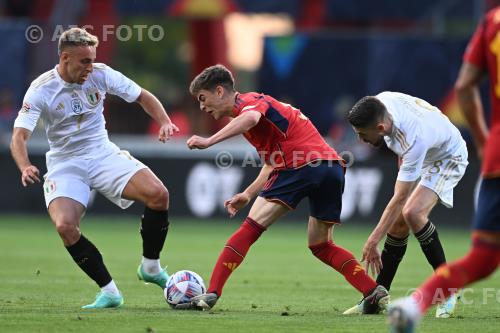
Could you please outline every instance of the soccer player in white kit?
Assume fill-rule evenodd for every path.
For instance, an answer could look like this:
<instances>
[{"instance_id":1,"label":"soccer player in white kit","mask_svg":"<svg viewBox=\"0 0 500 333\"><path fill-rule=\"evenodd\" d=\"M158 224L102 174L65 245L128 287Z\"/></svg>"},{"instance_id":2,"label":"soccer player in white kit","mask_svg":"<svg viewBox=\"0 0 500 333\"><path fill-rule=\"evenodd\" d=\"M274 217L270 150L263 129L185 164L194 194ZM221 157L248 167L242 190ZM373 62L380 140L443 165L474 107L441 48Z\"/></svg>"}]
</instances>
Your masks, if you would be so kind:
<instances>
[{"instance_id":1,"label":"soccer player in white kit","mask_svg":"<svg viewBox=\"0 0 500 333\"><path fill-rule=\"evenodd\" d=\"M99 308L118 307L123 304L123 297L108 271L98 250L80 231L80 221L87 207L91 189L95 189L124 210L135 201L143 202L145 206L140 232L143 240L143 257L137 272L140 279L165 287L168 276L165 270L161 268L159 258L168 230L169 193L163 184L149 168L109 141L103 114L103 103L106 93L117 95L129 102L138 102L148 114L160 124L159 140L164 142L179 129L172 123L161 104L156 97L119 72L103 64L94 63L99 39L83 29L72 28L62 33L58 44L59 64L34 80L26 93L21 110L14 124L11 146L12 155L22 174L21 179L23 186L40 182L39 169L29 161L27 143L39 119L43 120L50 147L46 155L47 172L43 186L46 204L50 216L67 250L78 265L101 289L93 303L83 308Z\"/></svg>"},{"instance_id":2,"label":"soccer player in white kit","mask_svg":"<svg viewBox=\"0 0 500 333\"><path fill-rule=\"evenodd\" d=\"M439 202L448 208L453 207L453 190L464 174L468 163L468 154L466 144L459 131L440 110L422 99L396 92L383 92L375 96L366 96L356 103L347 115L348 120L361 140L374 146L380 146L385 140L386 146L400 157L400 165L393 196L387 205L377 225L364 245L362 259L369 269L378 274L377 282L389 290L399 264L405 253L410 230L418 240L422 250L434 270L447 261L436 229L428 217L434 206ZM436 309L436 317L447 318L453 314L457 298L456 294ZM382 256L377 247L383 237L386 237ZM348 310L344 314L359 313L360 304Z\"/></svg>"}]
</instances>

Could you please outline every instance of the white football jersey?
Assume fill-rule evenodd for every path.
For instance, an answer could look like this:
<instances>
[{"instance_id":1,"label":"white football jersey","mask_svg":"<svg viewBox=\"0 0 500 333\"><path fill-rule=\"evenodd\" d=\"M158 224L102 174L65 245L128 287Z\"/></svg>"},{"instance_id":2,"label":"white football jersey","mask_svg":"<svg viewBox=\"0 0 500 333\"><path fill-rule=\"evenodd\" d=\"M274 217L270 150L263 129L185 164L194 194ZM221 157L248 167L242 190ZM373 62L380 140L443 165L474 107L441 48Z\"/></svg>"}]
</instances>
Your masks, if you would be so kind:
<instances>
[{"instance_id":1,"label":"white football jersey","mask_svg":"<svg viewBox=\"0 0 500 333\"><path fill-rule=\"evenodd\" d=\"M48 155L53 156L76 154L86 154L99 147L109 142L103 114L103 105L106 93L116 95L129 102L133 102L139 97L141 90L140 86L119 72L102 63L94 63L92 72L83 84L67 83L61 78L57 70L57 66L53 69L44 73L32 82L24 97L23 105L14 123L14 127L21 127L33 131L39 119L43 121L50 147Z\"/></svg>"},{"instance_id":2,"label":"white football jersey","mask_svg":"<svg viewBox=\"0 0 500 333\"><path fill-rule=\"evenodd\" d=\"M376 96L386 107L393 120L392 134L383 137L388 147L403 159L396 179L402 181L415 181L420 177L422 168L447 158L456 158L460 159L459 152L463 152L466 145L459 131L438 108L419 98L401 93L385 91Z\"/></svg>"}]
</instances>

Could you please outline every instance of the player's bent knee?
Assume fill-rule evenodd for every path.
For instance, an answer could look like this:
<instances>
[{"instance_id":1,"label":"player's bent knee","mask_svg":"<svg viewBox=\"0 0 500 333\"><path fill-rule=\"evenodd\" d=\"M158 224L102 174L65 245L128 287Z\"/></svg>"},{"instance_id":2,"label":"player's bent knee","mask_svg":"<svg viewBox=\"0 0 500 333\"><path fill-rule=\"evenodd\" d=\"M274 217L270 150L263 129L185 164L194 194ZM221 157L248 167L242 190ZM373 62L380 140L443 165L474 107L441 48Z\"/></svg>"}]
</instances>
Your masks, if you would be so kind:
<instances>
[{"instance_id":1,"label":"player's bent knee","mask_svg":"<svg viewBox=\"0 0 500 333\"><path fill-rule=\"evenodd\" d=\"M155 187L150 188L146 201L146 205L150 208L154 210L165 210L168 208L169 200L169 192L163 184L159 183L154 186Z\"/></svg>"},{"instance_id":2,"label":"player's bent knee","mask_svg":"<svg viewBox=\"0 0 500 333\"><path fill-rule=\"evenodd\" d=\"M421 221L426 218L424 215L423 211L418 207L414 206L405 206L403 209L402 214L405 221L411 226Z\"/></svg>"},{"instance_id":3,"label":"player's bent knee","mask_svg":"<svg viewBox=\"0 0 500 333\"><path fill-rule=\"evenodd\" d=\"M59 234L63 234L70 233L76 230L77 230L77 226L71 223L60 222L56 221L56 229Z\"/></svg>"},{"instance_id":4,"label":"player's bent knee","mask_svg":"<svg viewBox=\"0 0 500 333\"><path fill-rule=\"evenodd\" d=\"M325 250L327 248L333 243L326 241L327 242L322 242L314 244L309 244L308 247L311 252L312 255L319 258L321 257L321 252Z\"/></svg>"},{"instance_id":5,"label":"player's bent knee","mask_svg":"<svg viewBox=\"0 0 500 333\"><path fill-rule=\"evenodd\" d=\"M77 241L79 237L80 233L77 224L73 223L69 223L62 221L56 221L55 224L56 230L65 243L73 243Z\"/></svg>"}]
</instances>

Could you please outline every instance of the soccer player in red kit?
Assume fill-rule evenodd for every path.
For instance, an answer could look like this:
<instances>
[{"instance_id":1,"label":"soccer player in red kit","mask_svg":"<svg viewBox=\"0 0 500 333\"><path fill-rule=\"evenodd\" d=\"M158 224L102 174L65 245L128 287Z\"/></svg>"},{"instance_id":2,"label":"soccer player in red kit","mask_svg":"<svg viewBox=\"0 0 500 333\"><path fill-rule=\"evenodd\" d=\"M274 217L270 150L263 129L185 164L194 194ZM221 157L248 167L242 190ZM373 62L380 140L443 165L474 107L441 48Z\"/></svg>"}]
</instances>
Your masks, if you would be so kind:
<instances>
[{"instance_id":1,"label":"soccer player in red kit","mask_svg":"<svg viewBox=\"0 0 500 333\"><path fill-rule=\"evenodd\" d=\"M480 189L477 210L474 218L472 236L472 247L466 255L457 261L439 267L434 274L409 297L397 300L389 311L389 321L393 332L413 332L421 317L433 303L441 301L459 289L472 283L485 278L494 272L500 264L500 83L498 79L500 54L500 6L488 12L476 30L466 50L458 78L455 85L459 103L470 127L482 165L481 171L483 179ZM490 81L490 95L492 108L490 129L487 128L479 92L479 84L486 73Z\"/></svg>"},{"instance_id":2,"label":"soccer player in red kit","mask_svg":"<svg viewBox=\"0 0 500 333\"><path fill-rule=\"evenodd\" d=\"M190 92L198 100L201 110L209 114L217 120L226 117L233 118L226 126L210 137L192 136L187 142L189 149L204 149L229 138L241 134L257 149L264 163L259 175L242 193L238 193L224 203L231 218L257 196L249 213L241 226L227 241L214 267L207 293L192 299L189 308L208 309L213 307L220 296L227 279L242 262L250 247L267 228L290 210L295 208L301 200L307 197L309 201L310 213L308 224L308 245L313 255L342 274L348 282L368 299L364 312L369 313L378 312L388 302L389 296L384 287L380 286L369 276L351 253L343 248L333 243L332 236L333 225L340 222L341 203L344 184L344 169L341 158L324 140L309 119L298 110L267 95L252 92L248 93L240 93L234 90L234 82L231 72L221 64L205 68L191 83Z\"/></svg>"}]
</instances>

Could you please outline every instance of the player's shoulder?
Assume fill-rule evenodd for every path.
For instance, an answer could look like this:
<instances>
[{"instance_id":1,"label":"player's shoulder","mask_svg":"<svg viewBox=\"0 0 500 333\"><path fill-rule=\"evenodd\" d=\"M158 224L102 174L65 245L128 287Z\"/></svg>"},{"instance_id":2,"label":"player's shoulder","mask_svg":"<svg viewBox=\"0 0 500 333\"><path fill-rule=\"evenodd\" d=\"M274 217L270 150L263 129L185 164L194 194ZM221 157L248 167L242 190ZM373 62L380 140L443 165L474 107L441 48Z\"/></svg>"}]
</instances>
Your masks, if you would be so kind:
<instances>
[{"instance_id":1,"label":"player's shoulder","mask_svg":"<svg viewBox=\"0 0 500 333\"><path fill-rule=\"evenodd\" d=\"M103 63L94 63L93 66L93 70L98 72L102 71L106 71L111 70L111 67Z\"/></svg>"},{"instance_id":2,"label":"player's shoulder","mask_svg":"<svg viewBox=\"0 0 500 333\"><path fill-rule=\"evenodd\" d=\"M29 99L31 103L39 104L44 102L48 98L56 93L60 87L60 81L57 79L58 75L55 69L50 70L45 72L40 75L32 81L26 93L26 97L24 97Z\"/></svg>"},{"instance_id":3,"label":"player's shoulder","mask_svg":"<svg viewBox=\"0 0 500 333\"><path fill-rule=\"evenodd\" d=\"M94 63L93 66L92 76L95 77L102 79L110 75L113 70L111 67L106 64L102 63Z\"/></svg>"},{"instance_id":4,"label":"player's shoulder","mask_svg":"<svg viewBox=\"0 0 500 333\"><path fill-rule=\"evenodd\" d=\"M241 108L246 107L252 105L256 105L265 102L264 97L264 95L259 93L253 92L248 92L246 93L239 93L236 97L235 103L237 107L241 109Z\"/></svg>"},{"instance_id":5,"label":"player's shoulder","mask_svg":"<svg viewBox=\"0 0 500 333\"><path fill-rule=\"evenodd\" d=\"M244 93L239 93L237 96L237 100L239 100L242 102L254 102L259 100L263 98L264 95L259 93L253 92L248 92Z\"/></svg>"},{"instance_id":6,"label":"player's shoulder","mask_svg":"<svg viewBox=\"0 0 500 333\"><path fill-rule=\"evenodd\" d=\"M384 104L387 109L390 109L393 103L397 102L400 97L401 93L390 91L383 91L376 95L375 97Z\"/></svg>"},{"instance_id":7,"label":"player's shoulder","mask_svg":"<svg viewBox=\"0 0 500 333\"><path fill-rule=\"evenodd\" d=\"M238 113L242 113L248 111L256 111L264 113L268 110L269 106L269 102L265 100L265 96L263 94L252 92L246 93L238 93L235 100L234 108Z\"/></svg>"},{"instance_id":8,"label":"player's shoulder","mask_svg":"<svg viewBox=\"0 0 500 333\"><path fill-rule=\"evenodd\" d=\"M400 92L388 91L383 91L376 95L375 97L380 98L394 99L401 98L411 98L412 96Z\"/></svg>"},{"instance_id":9,"label":"player's shoulder","mask_svg":"<svg viewBox=\"0 0 500 333\"><path fill-rule=\"evenodd\" d=\"M488 30L492 29L497 30L500 25L500 6L491 9L487 12L484 15L481 19L478 25L478 26L483 29L479 30L483 34L487 32Z\"/></svg>"},{"instance_id":10,"label":"player's shoulder","mask_svg":"<svg viewBox=\"0 0 500 333\"><path fill-rule=\"evenodd\" d=\"M114 69L108 65L103 63L93 63L93 71L91 75L91 79L98 84L100 83L104 83L108 84L110 82L123 80L125 76L120 72Z\"/></svg>"},{"instance_id":11,"label":"player's shoulder","mask_svg":"<svg viewBox=\"0 0 500 333\"><path fill-rule=\"evenodd\" d=\"M492 9L487 12L484 17L484 22L486 22L488 24L498 24L500 21L500 6Z\"/></svg>"},{"instance_id":12,"label":"player's shoulder","mask_svg":"<svg viewBox=\"0 0 500 333\"><path fill-rule=\"evenodd\" d=\"M94 63L93 66L93 70L91 75L94 77L103 78L107 76L109 71L113 70L107 65L103 63Z\"/></svg>"},{"instance_id":13,"label":"player's shoulder","mask_svg":"<svg viewBox=\"0 0 500 333\"><path fill-rule=\"evenodd\" d=\"M394 106L403 107L411 107L416 101L420 99L408 94L402 93L400 92L384 91L375 96L380 100L387 106L385 107L389 106L386 104L394 104Z\"/></svg>"},{"instance_id":14,"label":"player's shoulder","mask_svg":"<svg viewBox=\"0 0 500 333\"><path fill-rule=\"evenodd\" d=\"M374 96L378 99L391 98L394 93L395 92L389 91L383 91Z\"/></svg>"},{"instance_id":15,"label":"player's shoulder","mask_svg":"<svg viewBox=\"0 0 500 333\"><path fill-rule=\"evenodd\" d=\"M55 71L56 71L54 68L43 73L33 80L29 88L33 91L38 90L42 90L46 87L57 82L57 75Z\"/></svg>"},{"instance_id":16,"label":"player's shoulder","mask_svg":"<svg viewBox=\"0 0 500 333\"><path fill-rule=\"evenodd\" d=\"M411 117L411 113L406 111L412 108L412 103L414 103L415 97L399 92L385 91L380 93L376 96L384 105L389 113L393 118L393 120L401 126Z\"/></svg>"},{"instance_id":17,"label":"player's shoulder","mask_svg":"<svg viewBox=\"0 0 500 333\"><path fill-rule=\"evenodd\" d=\"M91 82L95 84L102 89L106 89L104 88L107 87L108 82L113 81L114 79L114 71L111 67L106 64L102 63L94 63L93 66L93 70L90 76L89 82Z\"/></svg>"}]
</instances>

